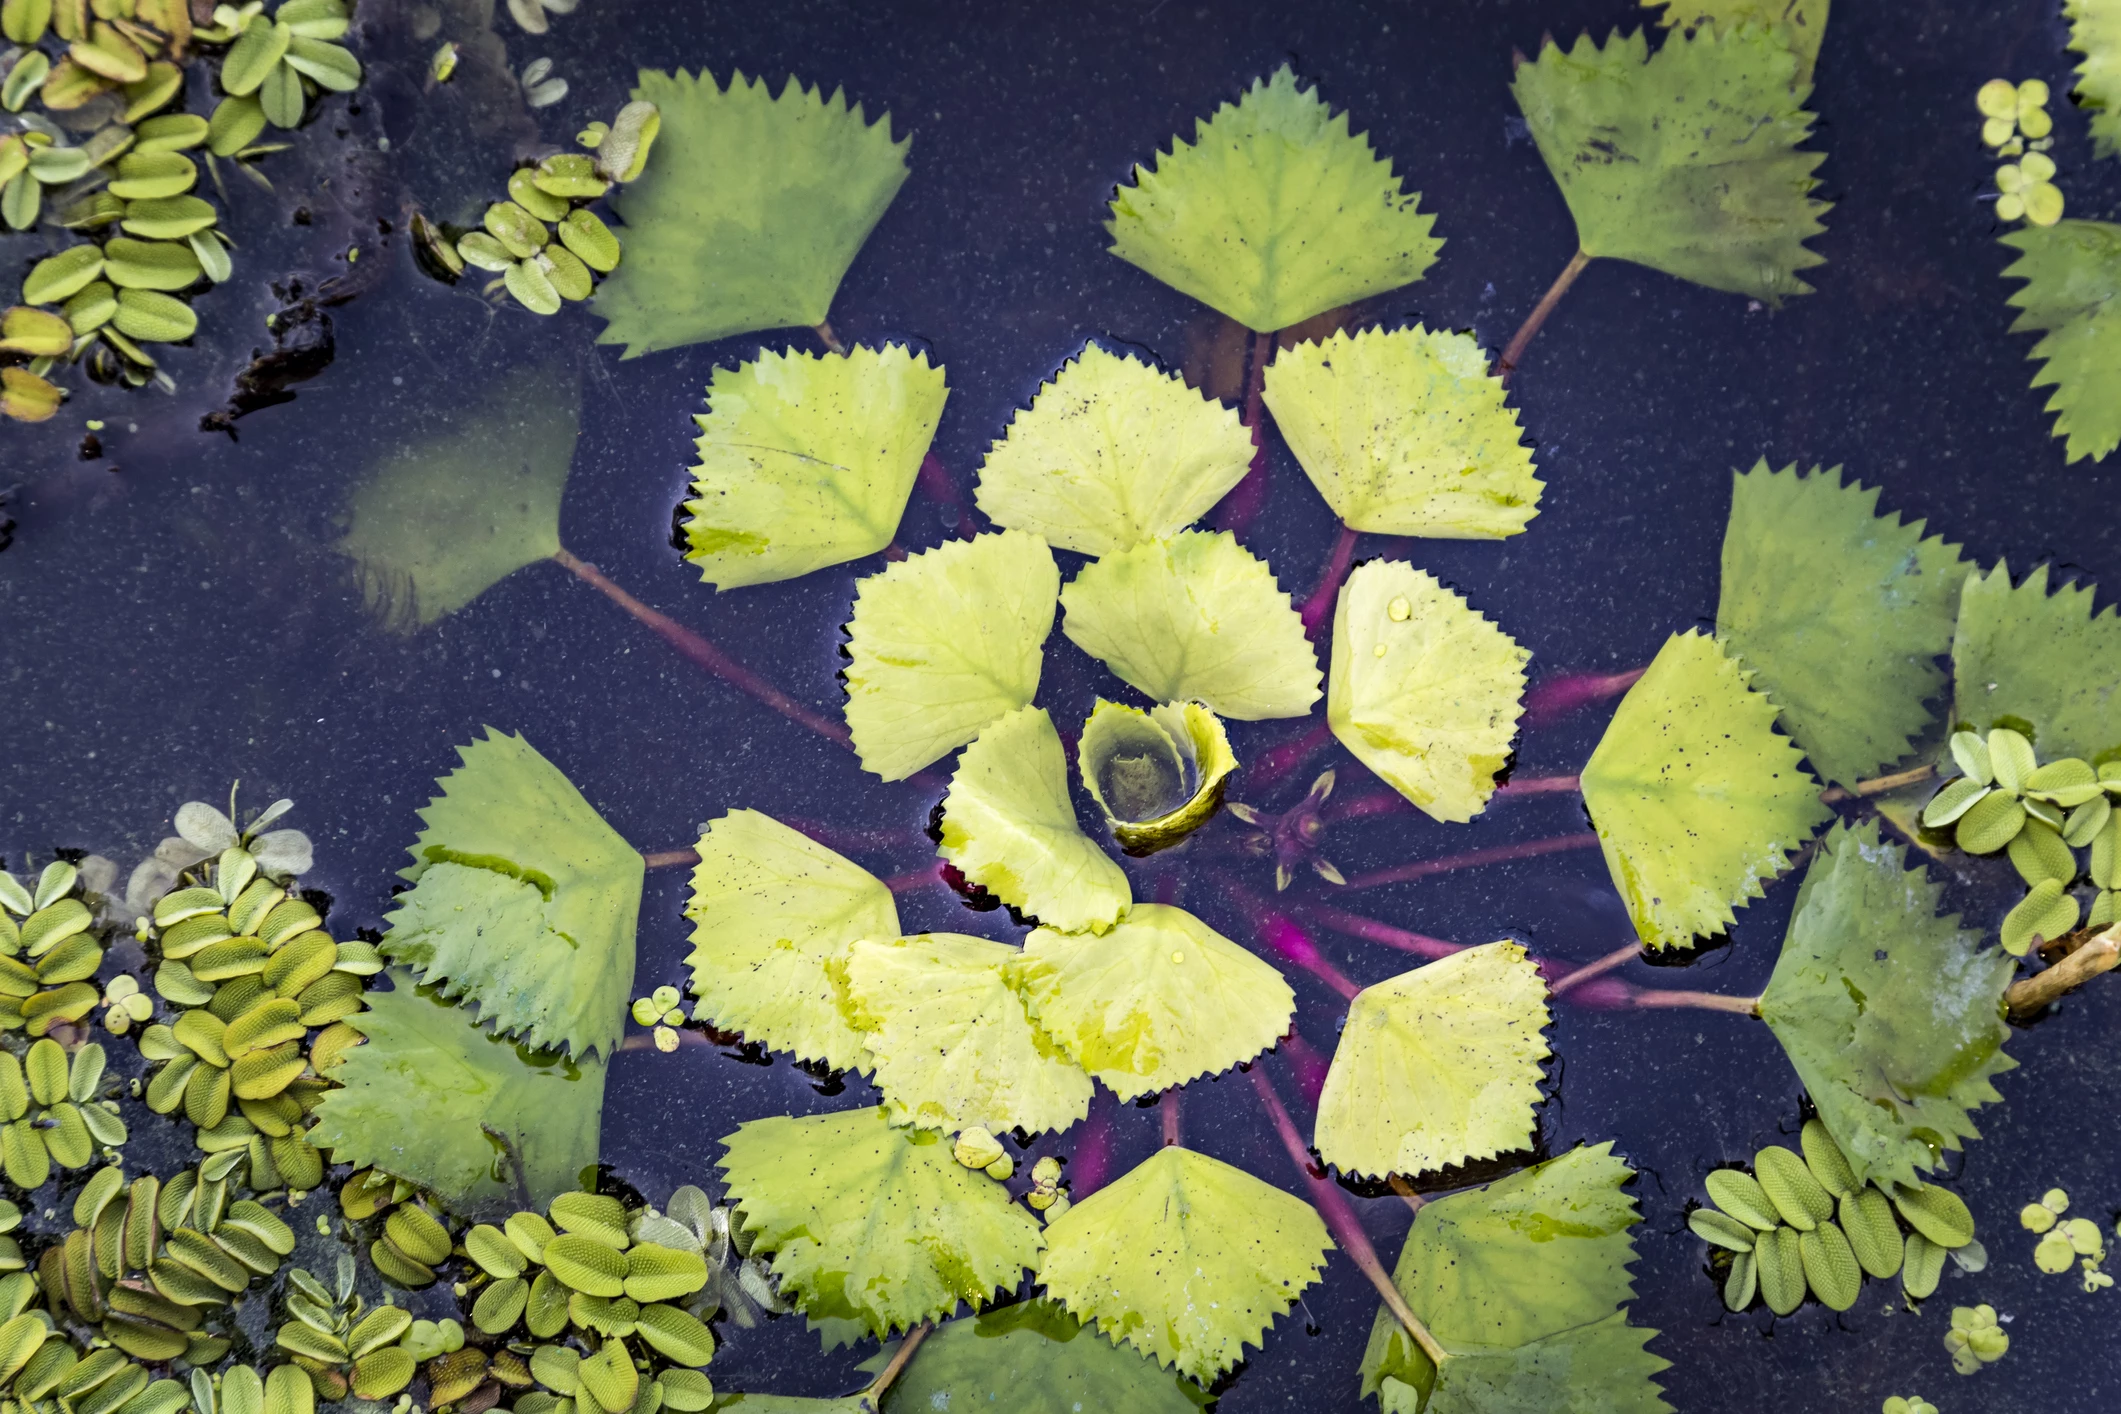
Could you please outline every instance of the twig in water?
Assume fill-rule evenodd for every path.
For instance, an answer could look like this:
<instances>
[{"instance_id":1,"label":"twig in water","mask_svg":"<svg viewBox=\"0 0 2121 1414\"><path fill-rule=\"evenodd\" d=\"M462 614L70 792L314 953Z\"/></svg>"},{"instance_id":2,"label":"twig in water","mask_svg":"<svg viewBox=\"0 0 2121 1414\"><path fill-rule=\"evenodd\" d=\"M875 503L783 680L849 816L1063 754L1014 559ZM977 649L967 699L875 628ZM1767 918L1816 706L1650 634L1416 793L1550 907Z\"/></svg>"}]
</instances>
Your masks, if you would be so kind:
<instances>
[{"instance_id":1,"label":"twig in water","mask_svg":"<svg viewBox=\"0 0 2121 1414\"><path fill-rule=\"evenodd\" d=\"M1563 296L1588 264L1592 257L1579 249L1526 319L1500 357L1491 372L1505 383L1518 366L1527 347Z\"/></svg>"},{"instance_id":2,"label":"twig in water","mask_svg":"<svg viewBox=\"0 0 2121 1414\"><path fill-rule=\"evenodd\" d=\"M2013 983L2005 994L2007 1010L2014 1021L2029 1017L2071 990L2112 969L2121 961L2121 924L2116 924L2082 941L2057 962L2043 971Z\"/></svg>"},{"instance_id":3,"label":"twig in water","mask_svg":"<svg viewBox=\"0 0 2121 1414\"><path fill-rule=\"evenodd\" d=\"M932 1329L932 1323L923 1322L910 1329L889 1362L872 1383L861 1391L859 1398L864 1408L873 1414L880 1406L883 1396L902 1371Z\"/></svg>"},{"instance_id":4,"label":"twig in water","mask_svg":"<svg viewBox=\"0 0 2121 1414\"><path fill-rule=\"evenodd\" d=\"M1640 940L1634 940L1624 946L1549 983L1549 995L1559 995L1583 983L1605 974L1642 955Z\"/></svg>"}]
</instances>

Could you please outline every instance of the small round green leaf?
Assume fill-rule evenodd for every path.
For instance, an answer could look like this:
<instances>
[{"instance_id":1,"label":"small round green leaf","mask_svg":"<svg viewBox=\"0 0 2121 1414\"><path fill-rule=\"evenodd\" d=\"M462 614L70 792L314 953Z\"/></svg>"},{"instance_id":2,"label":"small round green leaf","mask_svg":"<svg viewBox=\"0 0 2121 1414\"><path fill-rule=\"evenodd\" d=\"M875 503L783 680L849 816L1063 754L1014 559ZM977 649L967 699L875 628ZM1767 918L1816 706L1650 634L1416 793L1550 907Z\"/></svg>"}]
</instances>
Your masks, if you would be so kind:
<instances>
[{"instance_id":1,"label":"small round green leaf","mask_svg":"<svg viewBox=\"0 0 2121 1414\"><path fill-rule=\"evenodd\" d=\"M287 53L294 34L287 24L277 24L261 15L254 15L224 57L219 79L224 93L239 97L254 94Z\"/></svg>"}]
</instances>

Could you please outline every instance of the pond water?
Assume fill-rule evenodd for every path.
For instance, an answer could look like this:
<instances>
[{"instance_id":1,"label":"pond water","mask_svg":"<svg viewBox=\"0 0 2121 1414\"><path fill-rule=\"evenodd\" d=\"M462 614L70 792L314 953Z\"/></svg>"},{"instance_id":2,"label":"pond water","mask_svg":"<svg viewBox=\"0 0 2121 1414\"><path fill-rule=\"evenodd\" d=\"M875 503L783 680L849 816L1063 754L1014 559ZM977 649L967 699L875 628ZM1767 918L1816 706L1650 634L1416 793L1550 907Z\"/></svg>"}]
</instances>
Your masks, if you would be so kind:
<instances>
[{"instance_id":1,"label":"pond water","mask_svg":"<svg viewBox=\"0 0 2121 1414\"><path fill-rule=\"evenodd\" d=\"M536 112L472 65L450 86L425 82L434 13L404 0L363 0L353 41L369 75L264 165L276 188L229 187L235 279L200 299L201 336L165 359L176 393L76 386L58 419L0 426L0 515L15 522L0 564L0 851L11 865L65 846L137 861L186 799L295 797L339 936L379 924L432 784L483 724L525 734L642 850L687 848L703 822L739 805L845 832L835 843L882 878L928 869L932 790L877 781L849 755L717 681L556 564L531 565L414 635L379 628L336 541L363 470L488 405L542 396L544 367L580 389L580 431L559 523L566 548L828 717L839 715L842 626L864 562L717 596L669 544L709 371L768 347L817 347L800 329L621 359L580 306L544 321L423 275L405 232L414 206L451 221L497 195L513 159L613 113L639 67L703 68L838 85L912 139L911 175L843 281L830 320L847 342L907 341L947 366L951 395L933 453L963 491L1011 416L1089 338L1148 355L1237 401L1244 337L1229 321L1106 253L1105 206L1134 163L1287 62L1405 172L1447 244L1425 280L1343 312L1349 327L1422 321L1502 346L1574 251L1572 221L1509 96L1511 51L1641 22L1628 0L1489 0L1446 5L1109 3L660 5L588 0L539 38L485 13L512 67L549 55L569 94ZM1828 212L1812 293L1773 310L1626 263L1594 262L1534 341L1510 388L1547 488L1529 533L1500 543L1366 538L1357 554L1402 556L1457 589L1532 652L1531 681L1641 668L1673 631L1712 626L1734 468L1838 463L1980 559L2121 583L2110 465L2065 462L2011 319L1972 94L1996 74L2050 82L2072 215L2121 210L2121 166L2091 160L2057 5L1939 3L1835 8L1812 97ZM2121 1099L2110 1052L2121 992L2096 984L2009 1042L2018 1068L1947 1177L1972 1208L1992 1260L1913 1312L1876 1281L1848 1313L1726 1314L1684 1213L1709 1169L1795 1137L1803 1091L1766 1027L1727 1013L1555 1007L1540 1150L1608 1140L1639 1170L1635 1323L1652 1326L1675 1408L1875 1409L1887 1394L1921 1393L1945 1410L2101 1410L2121 1385L2108 1293L2037 1273L2017 1210L2054 1185L2105 1226L2121 1208L2121 1165L2101 1123ZM713 1172L720 1137L745 1119L870 1104L874 1092L711 1044L617 1056L604 1117L603 1161L651 1199ZM1633 936L1598 850L1578 848L1347 891L1301 869L1287 894L1460 943L1517 937L1541 955L1588 963ZM1339 1256L1222 1393L1223 1411L1351 1409L1376 1294ZM1506 797L1468 826L1399 811L1330 824L1320 850L1343 874L1584 831L1579 796ZM1183 854L1136 867L1136 894L1168 896L1248 944L1274 875L1226 815ZM723 1335L716 1386L823 1396L857 1389L868 1348L825 1355L793 1317ZM1267 500L1244 537L1299 599L1318 580L1336 531L1332 516L1271 431ZM1786 876L1683 971L1624 968L1633 984L1758 994L1773 966L1797 886ZM1186 1140L1294 1192L1299 1180L1242 1075L1187 1091ZM1262 1062L1308 1132L1313 1067L1331 1055L1343 997L1280 957L1296 991L1302 1040ZM331 348L288 398L201 432L282 311L282 345ZM685 869L649 873L634 994L686 979ZM1524 726L1517 778L1575 774L1611 715L1611 697ZM1941 1342L1952 1307L1985 1301L2009 1323L2010 1354L1972 1379L1955 1376ZM2007 864L1957 859L1933 870L1970 926L1991 930L2018 894ZM1071 732L1112 679L1056 633L1038 700ZM916 880L898 896L906 927L1019 937L1008 917ZM1337 747L1266 788L1237 775L1230 797L1276 812L1334 765L1340 802L1382 789ZM1156 1148L1160 1116L1101 1097L1091 1113L1115 1177ZM1405 970L1406 954L1319 929L1323 959L1359 985ZM1390 1193L1350 1198L1388 1264L1409 1222ZM921 488L898 533L908 551L942 543L957 519ZM1231 723L1241 761L1304 735L1299 722ZM10 279L44 251L41 234L0 236ZM446 6L445 36L479 31L482 6ZM87 418L103 422L96 459L79 452ZM1080 1130L1041 1150L1077 1154Z\"/></svg>"}]
</instances>

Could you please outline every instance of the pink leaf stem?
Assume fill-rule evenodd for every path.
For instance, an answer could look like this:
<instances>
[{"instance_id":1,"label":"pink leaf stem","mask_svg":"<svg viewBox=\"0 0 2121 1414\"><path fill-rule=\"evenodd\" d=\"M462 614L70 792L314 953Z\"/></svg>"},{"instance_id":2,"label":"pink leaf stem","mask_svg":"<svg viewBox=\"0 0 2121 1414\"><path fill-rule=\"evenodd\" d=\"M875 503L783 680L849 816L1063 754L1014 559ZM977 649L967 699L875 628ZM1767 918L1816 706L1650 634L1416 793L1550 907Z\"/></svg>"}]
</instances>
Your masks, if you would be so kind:
<instances>
[{"instance_id":1,"label":"pink leaf stem","mask_svg":"<svg viewBox=\"0 0 2121 1414\"><path fill-rule=\"evenodd\" d=\"M944 506L956 509L958 513L957 536L962 539L973 539L978 533L978 527L971 510L948 470L931 451L925 455L919 469L918 480L925 493Z\"/></svg>"},{"instance_id":2,"label":"pink leaf stem","mask_svg":"<svg viewBox=\"0 0 2121 1414\"><path fill-rule=\"evenodd\" d=\"M1330 724L1323 719L1301 736L1264 751L1245 771L1248 784L1265 791L1321 751L1331 746L1335 740Z\"/></svg>"},{"instance_id":3,"label":"pink leaf stem","mask_svg":"<svg viewBox=\"0 0 2121 1414\"><path fill-rule=\"evenodd\" d=\"M1643 668L1615 674L1575 673L1547 679L1529 691L1524 700L1524 721L1527 726L1542 726L1550 724L1590 704L1625 692L1647 669Z\"/></svg>"},{"instance_id":4,"label":"pink leaf stem","mask_svg":"<svg viewBox=\"0 0 2121 1414\"><path fill-rule=\"evenodd\" d=\"M1460 853L1376 870L1350 878L1345 887L1351 890L1414 881L1462 869L1537 857L1548 854L1598 846L1599 838L1594 832L1587 832L1539 839Z\"/></svg>"},{"instance_id":5,"label":"pink leaf stem","mask_svg":"<svg viewBox=\"0 0 2121 1414\"><path fill-rule=\"evenodd\" d=\"M1268 490L1267 452L1261 420L1265 368L1272 362L1279 343L1275 335L1252 332L1249 336L1247 390L1240 422L1250 430L1255 450L1247 473L1216 507L1214 526L1242 540L1265 503Z\"/></svg>"},{"instance_id":6,"label":"pink leaf stem","mask_svg":"<svg viewBox=\"0 0 2121 1414\"><path fill-rule=\"evenodd\" d=\"M1307 934L1286 916L1263 907L1254 900L1249 900L1255 931L1265 945L1285 961L1312 973L1347 1000L1352 1000L1361 989L1324 958Z\"/></svg>"},{"instance_id":7,"label":"pink leaf stem","mask_svg":"<svg viewBox=\"0 0 2121 1414\"><path fill-rule=\"evenodd\" d=\"M1359 536L1358 532L1342 523L1328 558L1326 566L1316 587L1301 609L1301 617L1307 637L1315 639L1335 608L1340 588L1348 572Z\"/></svg>"}]
</instances>

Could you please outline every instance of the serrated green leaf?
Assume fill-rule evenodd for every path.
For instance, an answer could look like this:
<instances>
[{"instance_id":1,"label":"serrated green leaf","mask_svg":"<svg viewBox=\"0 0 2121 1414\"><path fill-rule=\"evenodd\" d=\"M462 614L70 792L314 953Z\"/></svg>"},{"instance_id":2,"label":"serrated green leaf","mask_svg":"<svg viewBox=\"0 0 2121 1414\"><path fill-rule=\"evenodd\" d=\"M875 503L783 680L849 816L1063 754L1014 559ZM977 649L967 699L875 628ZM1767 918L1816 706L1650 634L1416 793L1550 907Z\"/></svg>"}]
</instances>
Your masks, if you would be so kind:
<instances>
[{"instance_id":1,"label":"serrated green leaf","mask_svg":"<svg viewBox=\"0 0 2121 1414\"><path fill-rule=\"evenodd\" d=\"M771 1047L845 1071L863 1066L863 1040L846 1021L825 965L861 938L897 938L901 926L887 885L843 857L762 813L737 809L710 824L700 840L686 916L693 921L691 967L700 1018Z\"/></svg>"},{"instance_id":2,"label":"serrated green leaf","mask_svg":"<svg viewBox=\"0 0 2121 1414\"><path fill-rule=\"evenodd\" d=\"M2121 224L2071 219L2046 227L2026 225L1999 238L2021 255L2002 274L2027 282L2006 301L2020 312L2009 332L2039 331L2043 336L2027 355L2042 364L2030 387L2055 387L2045 409L2056 414L2053 435L2066 439L2066 461L2101 460L2121 443Z\"/></svg>"},{"instance_id":3,"label":"serrated green leaf","mask_svg":"<svg viewBox=\"0 0 2121 1414\"><path fill-rule=\"evenodd\" d=\"M1669 1409L1653 1378L1670 1363L1643 1349L1656 1331L1627 1324L1625 1305L1634 1294L1627 1268L1635 1256L1629 1230L1639 1219L1635 1201L1621 1189L1632 1171L1603 1144L1577 1149L1481 1188L1432 1201L1420 1209L1392 1274L1396 1287L1448 1355L1440 1370L1417 1348L1388 1310L1379 1308L1361 1366L1363 1394L1379 1393L1386 1409L1444 1414L1524 1414L1565 1409L1617 1414L1658 1414Z\"/></svg>"},{"instance_id":4,"label":"serrated green leaf","mask_svg":"<svg viewBox=\"0 0 2121 1414\"><path fill-rule=\"evenodd\" d=\"M1435 218L1418 210L1419 193L1406 193L1389 160L1375 156L1366 137L1350 134L1348 114L1334 115L1313 89L1301 89L1286 65L1197 125L1194 144L1176 138L1152 168L1136 165L1132 183L1118 189L1107 225L1114 254L1257 332L1276 332L1333 308L1414 282L1431 266L1442 243L1430 235Z\"/></svg>"},{"instance_id":5,"label":"serrated green leaf","mask_svg":"<svg viewBox=\"0 0 2121 1414\"><path fill-rule=\"evenodd\" d=\"M2078 105L2090 112L2090 127L2097 156L2111 156L2121 153L2121 5L2114 0L2065 0L2064 11L2071 24L2069 47L2085 57L2076 69L2077 81L2073 95Z\"/></svg>"},{"instance_id":6,"label":"serrated green leaf","mask_svg":"<svg viewBox=\"0 0 2121 1414\"><path fill-rule=\"evenodd\" d=\"M2015 970L2010 956L1979 948L1980 936L1959 929L1956 915L1938 917L1941 891L1921 867L1903 871L1903 849L1880 839L1875 821L1853 831L1838 825L1821 844L1802 885L1775 970L1758 1010L1781 1043L1858 1181L1911 1186L1964 1138L1979 1137L1967 1111L2001 1099L1991 1079L2016 1064L2001 1051L2008 1033L2001 1000Z\"/></svg>"},{"instance_id":7,"label":"serrated green leaf","mask_svg":"<svg viewBox=\"0 0 2121 1414\"><path fill-rule=\"evenodd\" d=\"M1540 1099L1541 1062L1551 1053L1541 1033L1549 1019L1541 975L1520 944L1505 941L1467 949L1365 988L1352 1000L1318 1104L1315 1144L1324 1160L1348 1174L1377 1178L1418 1174L1524 1147L1535 1135L1534 1107Z\"/></svg>"},{"instance_id":8,"label":"serrated green leaf","mask_svg":"<svg viewBox=\"0 0 2121 1414\"><path fill-rule=\"evenodd\" d=\"M488 729L487 736L460 750L462 765L437 782L443 789L420 814L425 827L411 851L415 862L401 873L414 887L399 897L378 950L441 987L443 996L474 1001L483 1020L537 1048L609 1053L621 1036L634 970L635 936L644 871L643 858L600 817L563 773L521 738Z\"/></svg>"},{"instance_id":9,"label":"serrated green leaf","mask_svg":"<svg viewBox=\"0 0 2121 1414\"><path fill-rule=\"evenodd\" d=\"M607 1065L600 1055L573 1061L556 1052L533 1052L475 1025L468 1010L446 1004L402 971L393 974L394 991L366 993L367 1008L346 1020L369 1040L346 1050L327 1078L340 1083L323 1093L309 1140L339 1163L373 1166L433 1192L454 1207L516 1200L511 1161L485 1130L501 1135L521 1158L529 1202L541 1209L554 1195L575 1189L580 1171L596 1162Z\"/></svg>"},{"instance_id":10,"label":"serrated green leaf","mask_svg":"<svg viewBox=\"0 0 2121 1414\"><path fill-rule=\"evenodd\" d=\"M830 98L790 77L778 98L737 71L725 90L704 70L697 78L681 69L674 75L644 69L631 97L656 103L662 121L653 156L640 178L620 189L612 203L625 224L623 262L599 288L592 309L609 322L598 342L625 344L627 357L751 331L823 323L845 271L908 175L905 159L911 139L892 142L888 115L872 124L836 90Z\"/></svg>"},{"instance_id":11,"label":"serrated green leaf","mask_svg":"<svg viewBox=\"0 0 2121 1414\"><path fill-rule=\"evenodd\" d=\"M878 1337L949 1313L961 1299L976 1308L1017 1283L1026 1269L1037 1264L1043 1243L1037 1222L997 1182L956 1162L949 1141L932 1131L891 1127L880 1107L798 1118L780 1117L751 1121L722 1141L728 1153L720 1164L758 1252L771 1253L774 1274L814 1321L848 1321Z\"/></svg>"},{"instance_id":12,"label":"serrated green leaf","mask_svg":"<svg viewBox=\"0 0 2121 1414\"><path fill-rule=\"evenodd\" d=\"M2112 606L2094 615L2094 589L2088 584L2063 584L2050 593L2049 567L2041 564L2013 588L2007 562L1999 562L1989 573L1971 572L1963 587L1953 651L1955 720L1983 732L2009 717L2033 726L2039 756L2050 761L2071 755L2089 760L2121 743L2121 618Z\"/></svg>"},{"instance_id":13,"label":"serrated green leaf","mask_svg":"<svg viewBox=\"0 0 2121 1414\"><path fill-rule=\"evenodd\" d=\"M1640 681L1629 690L1580 777L1583 794L1612 876L1646 947L1684 946L1694 937L1716 933L1735 920L1731 905L1762 896L1763 886L1829 815L1793 744L1773 732L1774 706L1710 637L1692 631L1670 637Z\"/></svg>"},{"instance_id":14,"label":"serrated green leaf","mask_svg":"<svg viewBox=\"0 0 2121 1414\"><path fill-rule=\"evenodd\" d=\"M1065 635L1155 702L1196 700L1222 716L1246 720L1305 715L1318 698L1320 674L1300 618L1268 568L1226 532L1186 531L1088 564L1062 592Z\"/></svg>"},{"instance_id":15,"label":"serrated green leaf","mask_svg":"<svg viewBox=\"0 0 2121 1414\"><path fill-rule=\"evenodd\" d=\"M1357 531L1458 539L1499 539L1521 532L1536 513L1542 486L1501 380L1488 374L1488 359L1472 335L1417 327L1342 333L1284 350L1264 373L1264 402L1307 475L1345 525Z\"/></svg>"},{"instance_id":16,"label":"serrated green leaf","mask_svg":"<svg viewBox=\"0 0 2121 1414\"><path fill-rule=\"evenodd\" d=\"M1824 229L1818 218L1827 205L1809 197L1823 153L1799 151L1813 119L1802 106L1811 89L1798 80L1799 57L1765 28L1706 26L1693 35L1673 30L1653 56L1641 31L1624 37L1616 31L1602 49L1583 34L1567 53L1550 41L1516 72L1512 88L1540 151L1571 209L1584 255L1629 260L1714 289L1746 294L1770 303L1811 289L1795 272L1824 260L1801 243Z\"/></svg>"},{"instance_id":17,"label":"serrated green leaf","mask_svg":"<svg viewBox=\"0 0 2121 1414\"><path fill-rule=\"evenodd\" d=\"M1208 510L1247 473L1254 453L1251 434L1233 410L1188 388L1181 378L1091 343L1042 387L1028 410L1017 412L1004 436L993 443L982 466L975 495L979 508L999 525L1035 533L1054 545L1099 557L1178 532Z\"/></svg>"},{"instance_id":18,"label":"serrated green leaf","mask_svg":"<svg viewBox=\"0 0 2121 1414\"><path fill-rule=\"evenodd\" d=\"M355 561L367 605L389 628L408 633L458 610L515 570L559 553L558 512L578 433L579 380L572 371L554 365L511 373L485 400L467 403L452 384L424 415L409 416L394 449L376 460L349 499L350 530L334 547Z\"/></svg>"},{"instance_id":19,"label":"serrated green leaf","mask_svg":"<svg viewBox=\"0 0 2121 1414\"><path fill-rule=\"evenodd\" d=\"M940 853L970 879L1009 904L1064 932L1105 931L1133 901L1127 878L1116 862L1079 828L1069 789L1066 753L1045 709L1025 706L989 725L962 755L942 807Z\"/></svg>"},{"instance_id":20,"label":"serrated green leaf","mask_svg":"<svg viewBox=\"0 0 2121 1414\"><path fill-rule=\"evenodd\" d=\"M1198 1384L1162 1370L1153 1361L1088 1331L1063 1309L1045 1300L1030 1300L942 1323L927 1337L891 1388L887 1406L894 1411L988 1409L1015 1414L1196 1414L1210 1397ZM879 1372L896 1351L890 1345L859 1367L869 1373Z\"/></svg>"},{"instance_id":21,"label":"serrated green leaf","mask_svg":"<svg viewBox=\"0 0 2121 1414\"><path fill-rule=\"evenodd\" d=\"M1276 969L1181 909L1162 904L1139 904L1101 938L1039 929L1026 941L1019 981L1035 1022L1087 1071L1124 1101L1132 1101L1244 1063L1272 1046L1287 1031L1294 1009L1294 994Z\"/></svg>"},{"instance_id":22,"label":"serrated green leaf","mask_svg":"<svg viewBox=\"0 0 2121 1414\"><path fill-rule=\"evenodd\" d=\"M1059 1131L1087 1117L1091 1079L1034 1026L1009 978L1021 950L1005 944L957 934L937 933L897 939L855 941L834 968L845 986L847 1016L863 1034L889 1119L952 1133L976 1126L994 1133Z\"/></svg>"},{"instance_id":23,"label":"serrated green leaf","mask_svg":"<svg viewBox=\"0 0 2121 1414\"><path fill-rule=\"evenodd\" d=\"M1482 811L1495 788L1495 777L1508 762L1522 703L1528 651L1430 575L1398 560L1373 560L1357 568L1341 586L1334 622L1327 718L1334 734L1360 761L1435 820L1463 823Z\"/></svg>"},{"instance_id":24,"label":"serrated green leaf","mask_svg":"<svg viewBox=\"0 0 2121 1414\"><path fill-rule=\"evenodd\" d=\"M1264 1332L1318 1276L1332 1242L1311 1205L1224 1162L1169 1144L1133 1170L1073 1205L1047 1228L1048 1247L1039 1275L1042 1286L1078 1319L1195 1379L1206 1380L1244 1358L1243 1347L1261 1345Z\"/></svg>"},{"instance_id":25,"label":"serrated green leaf","mask_svg":"<svg viewBox=\"0 0 2121 1414\"><path fill-rule=\"evenodd\" d=\"M1029 703L1035 695L1059 592L1058 570L1043 539L1019 530L948 543L892 565L860 581L848 629L845 716L863 766L887 780L902 779L970 741L996 719Z\"/></svg>"},{"instance_id":26,"label":"serrated green leaf","mask_svg":"<svg viewBox=\"0 0 2121 1414\"><path fill-rule=\"evenodd\" d=\"M1809 85L1828 23L1830 0L1640 0L1644 7L1663 10L1657 21L1665 27L1695 28L1705 21L1726 29L1747 24L1769 27L1799 57L1797 80Z\"/></svg>"},{"instance_id":27,"label":"serrated green leaf","mask_svg":"<svg viewBox=\"0 0 2121 1414\"><path fill-rule=\"evenodd\" d=\"M700 455L682 526L688 557L719 590L787 579L882 551L893 538L947 398L943 369L895 344L880 350L858 346L846 355L766 352L735 369L716 367L709 390L709 412L698 417Z\"/></svg>"},{"instance_id":28,"label":"serrated green leaf","mask_svg":"<svg viewBox=\"0 0 2121 1414\"><path fill-rule=\"evenodd\" d=\"M1842 481L1839 467L1800 476L1794 465L1772 472L1763 458L1751 472L1737 474L1724 542L1717 632L1725 647L1753 672L1752 685L1776 703L1783 724L1824 778L1848 786L1903 757L1931 718L1926 703L1937 695L1944 676L1934 661L1949 649L1966 567L1956 546L1922 534L1925 523L1877 513L1878 489Z\"/></svg>"}]
</instances>

